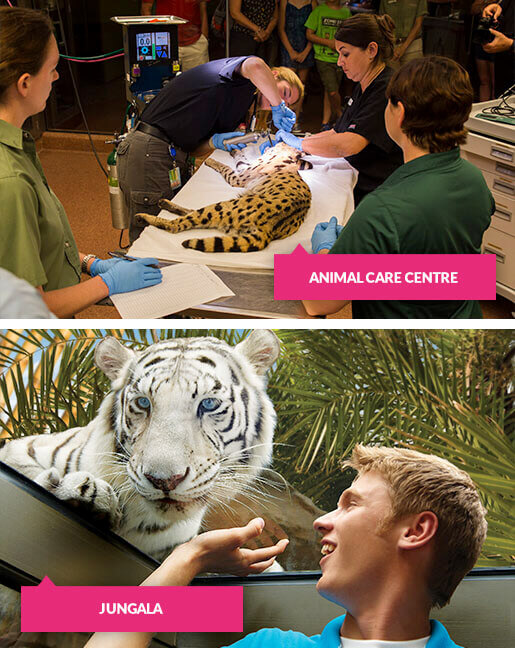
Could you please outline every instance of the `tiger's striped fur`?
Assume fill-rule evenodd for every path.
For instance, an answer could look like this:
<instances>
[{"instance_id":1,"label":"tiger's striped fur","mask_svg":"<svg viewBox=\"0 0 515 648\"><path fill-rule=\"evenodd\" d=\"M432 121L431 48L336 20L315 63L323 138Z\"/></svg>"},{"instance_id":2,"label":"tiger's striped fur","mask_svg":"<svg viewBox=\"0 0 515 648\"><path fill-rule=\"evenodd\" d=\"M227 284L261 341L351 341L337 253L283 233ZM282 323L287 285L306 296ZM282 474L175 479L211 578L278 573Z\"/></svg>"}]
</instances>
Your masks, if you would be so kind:
<instances>
[{"instance_id":1,"label":"tiger's striped fur","mask_svg":"<svg viewBox=\"0 0 515 648\"><path fill-rule=\"evenodd\" d=\"M182 242L182 246L205 252L249 252L264 249L271 241L288 237L295 233L302 224L311 204L311 190L298 173L299 169L311 168L311 163L301 160L302 152L281 142L270 148L252 164L238 163L236 171L210 157L204 164L219 172L230 186L243 187L247 190L238 198L223 201L194 210L185 209L166 199L159 200L160 207L180 216L172 220L148 214L136 214L139 219L157 227L175 233L197 228L208 229L217 228L227 235L195 239L188 239Z\"/></svg>"},{"instance_id":2,"label":"tiger's striped fur","mask_svg":"<svg viewBox=\"0 0 515 648\"><path fill-rule=\"evenodd\" d=\"M108 516L114 529L132 544L158 559L163 559L175 545L186 541L198 533L204 513L214 503L227 501L248 487L271 458L275 412L266 392L265 373L278 356L280 346L272 331L256 330L234 348L215 338L184 338L159 342L139 352L132 351L110 337L97 344L95 362L112 381L111 391L106 395L95 418L85 427L72 429L59 433L30 436L10 441L0 452L0 459L36 481L61 499L85 503Z\"/></svg>"}]
</instances>

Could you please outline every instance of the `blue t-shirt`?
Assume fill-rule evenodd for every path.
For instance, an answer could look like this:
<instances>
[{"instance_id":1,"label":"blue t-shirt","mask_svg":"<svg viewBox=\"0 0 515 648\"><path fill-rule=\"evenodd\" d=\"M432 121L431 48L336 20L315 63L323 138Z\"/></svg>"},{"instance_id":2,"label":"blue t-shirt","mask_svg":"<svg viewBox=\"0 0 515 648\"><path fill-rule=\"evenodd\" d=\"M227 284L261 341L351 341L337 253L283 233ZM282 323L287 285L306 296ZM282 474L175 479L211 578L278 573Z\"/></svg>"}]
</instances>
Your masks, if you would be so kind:
<instances>
[{"instance_id":1,"label":"blue t-shirt","mask_svg":"<svg viewBox=\"0 0 515 648\"><path fill-rule=\"evenodd\" d=\"M242 122L254 99L256 88L252 82L238 73L237 69L248 57L244 56L216 60L197 66L177 76L166 85L144 110L141 116L141 120L164 131L176 147L188 152L194 151L201 143L216 133L233 131Z\"/></svg>"},{"instance_id":2,"label":"blue t-shirt","mask_svg":"<svg viewBox=\"0 0 515 648\"><path fill-rule=\"evenodd\" d=\"M326 625L321 634L309 637L300 632L284 631L277 629L264 629L252 634L233 644L229 648L340 648L340 631L345 615L335 618ZM435 620L431 620L431 635L425 648L461 648L452 641L442 624Z\"/></svg>"}]
</instances>

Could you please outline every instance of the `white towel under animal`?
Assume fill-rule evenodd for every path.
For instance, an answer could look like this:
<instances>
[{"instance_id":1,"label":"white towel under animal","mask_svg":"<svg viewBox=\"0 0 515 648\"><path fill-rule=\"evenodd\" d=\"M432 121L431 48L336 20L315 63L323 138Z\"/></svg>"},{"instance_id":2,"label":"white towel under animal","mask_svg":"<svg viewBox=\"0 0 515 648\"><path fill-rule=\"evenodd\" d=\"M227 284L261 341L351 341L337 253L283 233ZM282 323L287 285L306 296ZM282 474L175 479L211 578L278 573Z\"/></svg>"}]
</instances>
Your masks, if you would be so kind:
<instances>
[{"instance_id":1,"label":"white towel under animal","mask_svg":"<svg viewBox=\"0 0 515 648\"><path fill-rule=\"evenodd\" d=\"M274 240L264 249L256 252L238 253L206 253L182 247L181 242L188 238L212 236L217 230L191 230L175 234L150 226L145 229L129 250L130 255L140 257L152 256L164 260L206 264L226 268L273 269L273 255L291 253L299 243L311 253L311 235L316 224L336 216L340 225L346 224L354 208L352 191L357 179L357 171L343 158L324 158L309 155L305 159L312 163L313 169L299 172L311 189L312 195L311 207L303 224L297 232L286 239ZM194 209L223 200L232 199L241 194L242 190L228 185L221 175L203 164L172 200L180 206ZM236 163L229 153L217 150L211 156L234 169ZM259 155L257 146L248 146L246 153L249 160ZM174 218L170 213L162 209L160 216Z\"/></svg>"}]
</instances>

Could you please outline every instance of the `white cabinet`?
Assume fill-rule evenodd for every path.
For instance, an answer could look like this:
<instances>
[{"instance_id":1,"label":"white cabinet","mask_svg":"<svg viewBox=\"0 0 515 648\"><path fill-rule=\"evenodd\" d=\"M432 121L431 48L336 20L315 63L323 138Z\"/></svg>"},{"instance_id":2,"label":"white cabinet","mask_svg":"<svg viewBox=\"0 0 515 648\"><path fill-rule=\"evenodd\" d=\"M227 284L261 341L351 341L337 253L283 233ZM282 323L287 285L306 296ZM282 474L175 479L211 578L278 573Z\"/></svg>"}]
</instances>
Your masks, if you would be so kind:
<instances>
[{"instance_id":1,"label":"white cabinet","mask_svg":"<svg viewBox=\"0 0 515 648\"><path fill-rule=\"evenodd\" d=\"M497 259L497 293L515 302L515 126L483 120L475 117L484 107L497 104L498 100L481 104L474 104L471 114L473 115L466 124L469 131L467 142L461 146L461 156L480 169L496 202L496 209L490 226L483 238L483 251L495 254Z\"/></svg>"}]
</instances>

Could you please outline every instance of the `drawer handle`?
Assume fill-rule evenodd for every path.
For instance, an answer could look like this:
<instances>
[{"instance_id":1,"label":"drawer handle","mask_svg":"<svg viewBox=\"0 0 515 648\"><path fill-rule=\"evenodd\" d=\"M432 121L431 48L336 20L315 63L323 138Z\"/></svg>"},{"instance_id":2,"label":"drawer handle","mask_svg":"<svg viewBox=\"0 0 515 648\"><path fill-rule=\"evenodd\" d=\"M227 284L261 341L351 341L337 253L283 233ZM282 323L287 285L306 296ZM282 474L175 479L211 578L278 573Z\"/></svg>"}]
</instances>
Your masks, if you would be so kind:
<instances>
[{"instance_id":1,"label":"drawer handle","mask_svg":"<svg viewBox=\"0 0 515 648\"><path fill-rule=\"evenodd\" d=\"M515 187L509 184L508 184L496 179L493 184L493 189L494 189L507 194L514 195L515 193Z\"/></svg>"},{"instance_id":2,"label":"drawer handle","mask_svg":"<svg viewBox=\"0 0 515 648\"><path fill-rule=\"evenodd\" d=\"M500 163L496 163L496 167L495 168L497 173L511 177L515 177L515 168L509 167L505 165Z\"/></svg>"},{"instance_id":3,"label":"drawer handle","mask_svg":"<svg viewBox=\"0 0 515 648\"><path fill-rule=\"evenodd\" d=\"M504 264L505 262L505 255L490 248L486 246L485 245L483 252L486 254L494 254L496 257L496 262Z\"/></svg>"},{"instance_id":4,"label":"drawer handle","mask_svg":"<svg viewBox=\"0 0 515 648\"><path fill-rule=\"evenodd\" d=\"M496 157L507 161L513 161L513 154L512 152L501 149L494 146L492 146L491 149L491 155L492 157Z\"/></svg>"},{"instance_id":5,"label":"drawer handle","mask_svg":"<svg viewBox=\"0 0 515 648\"><path fill-rule=\"evenodd\" d=\"M496 211L494 212L494 216L506 221L511 222L512 218L512 213L506 210L499 208L499 206L496 206Z\"/></svg>"}]
</instances>

